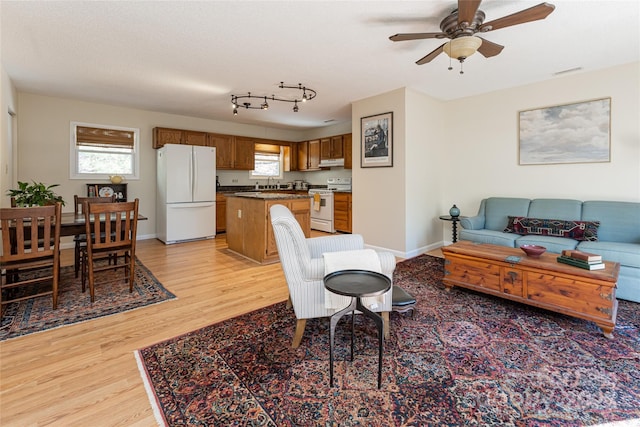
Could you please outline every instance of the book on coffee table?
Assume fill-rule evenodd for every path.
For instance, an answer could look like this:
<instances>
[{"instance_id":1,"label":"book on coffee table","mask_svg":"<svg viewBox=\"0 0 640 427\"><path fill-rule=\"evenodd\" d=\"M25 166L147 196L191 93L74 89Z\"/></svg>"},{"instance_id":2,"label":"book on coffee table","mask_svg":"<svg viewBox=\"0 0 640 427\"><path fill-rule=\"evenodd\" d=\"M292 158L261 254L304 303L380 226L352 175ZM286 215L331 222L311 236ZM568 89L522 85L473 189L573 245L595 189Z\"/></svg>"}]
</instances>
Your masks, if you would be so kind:
<instances>
[{"instance_id":1,"label":"book on coffee table","mask_svg":"<svg viewBox=\"0 0 640 427\"><path fill-rule=\"evenodd\" d=\"M558 262L589 270L596 270L605 269L605 264L601 262L599 263L594 263L581 260L570 257L563 255L557 257Z\"/></svg>"},{"instance_id":2,"label":"book on coffee table","mask_svg":"<svg viewBox=\"0 0 640 427\"><path fill-rule=\"evenodd\" d=\"M585 261L592 263L602 263L603 260L601 255L586 252L578 250L563 250L561 255L575 259Z\"/></svg>"}]
</instances>

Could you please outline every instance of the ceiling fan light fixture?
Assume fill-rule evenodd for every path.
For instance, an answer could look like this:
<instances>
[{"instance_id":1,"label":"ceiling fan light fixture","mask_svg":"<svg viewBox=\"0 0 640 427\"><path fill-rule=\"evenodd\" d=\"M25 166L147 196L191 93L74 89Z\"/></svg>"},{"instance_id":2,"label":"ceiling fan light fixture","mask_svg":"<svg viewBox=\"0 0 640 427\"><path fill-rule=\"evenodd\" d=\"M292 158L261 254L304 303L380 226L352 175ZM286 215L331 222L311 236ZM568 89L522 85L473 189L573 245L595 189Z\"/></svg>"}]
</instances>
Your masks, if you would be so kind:
<instances>
[{"instance_id":1,"label":"ceiling fan light fixture","mask_svg":"<svg viewBox=\"0 0 640 427\"><path fill-rule=\"evenodd\" d=\"M459 37L451 40L444 45L443 50L450 58L456 59L462 62L462 61L475 53L482 44L482 39L475 36L465 36L463 37Z\"/></svg>"}]
</instances>

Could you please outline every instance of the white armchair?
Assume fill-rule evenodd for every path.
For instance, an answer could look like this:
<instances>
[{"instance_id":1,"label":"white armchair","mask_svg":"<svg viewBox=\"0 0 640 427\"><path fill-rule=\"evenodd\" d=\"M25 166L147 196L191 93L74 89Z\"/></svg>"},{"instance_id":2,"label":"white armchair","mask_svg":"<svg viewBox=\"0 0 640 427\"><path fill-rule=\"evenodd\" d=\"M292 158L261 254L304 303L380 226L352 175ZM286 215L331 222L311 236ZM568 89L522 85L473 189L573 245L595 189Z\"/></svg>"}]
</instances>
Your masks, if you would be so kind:
<instances>
[{"instance_id":1,"label":"white armchair","mask_svg":"<svg viewBox=\"0 0 640 427\"><path fill-rule=\"evenodd\" d=\"M362 236L357 234L328 236L312 238L305 238L303 231L290 210L282 205L275 205L270 208L270 215L280 259L289 290L290 298L297 320L296 328L292 344L292 348L297 348L301 341L306 323L306 319L328 317L341 309L325 308L325 290L323 280L325 269L323 253L364 249L364 242ZM385 338L389 336L389 313L392 308L392 289L383 295L383 303L371 310L383 313ZM389 252L377 252L381 267L381 272L391 279L395 268L396 261L394 255Z\"/></svg>"}]
</instances>

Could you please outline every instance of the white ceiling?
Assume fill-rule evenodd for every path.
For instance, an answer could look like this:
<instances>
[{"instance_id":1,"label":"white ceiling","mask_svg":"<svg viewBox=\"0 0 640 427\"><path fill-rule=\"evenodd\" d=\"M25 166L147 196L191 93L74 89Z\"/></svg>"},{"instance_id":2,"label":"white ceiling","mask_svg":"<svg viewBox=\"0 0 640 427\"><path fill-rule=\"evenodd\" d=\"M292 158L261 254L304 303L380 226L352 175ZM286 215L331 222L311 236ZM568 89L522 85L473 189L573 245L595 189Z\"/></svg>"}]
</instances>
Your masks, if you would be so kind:
<instances>
[{"instance_id":1,"label":"white ceiling","mask_svg":"<svg viewBox=\"0 0 640 427\"><path fill-rule=\"evenodd\" d=\"M451 100L554 78L556 72L581 67L580 73L640 60L640 1L616 1L549 0L557 8L546 19L485 33L483 37L506 47L500 55L488 59L476 53L465 62L462 76L457 63L448 71L449 59L443 53L431 63L419 66L414 63L442 43L438 40L391 42L388 37L396 33L439 31L439 22L458 6L455 0L410 1L126 1L118 2L84 1L0 1L2 64L19 91L111 104L196 117L288 128L310 128L350 120L351 102L403 87L413 88L438 99ZM316 100L300 105L300 113L292 113L290 104L272 102L269 111L242 110L234 118L229 97L249 92L265 96L276 92L280 81L290 84L302 83L318 91ZM485 0L480 7L486 14L487 22L538 4L539 0Z\"/></svg>"}]
</instances>

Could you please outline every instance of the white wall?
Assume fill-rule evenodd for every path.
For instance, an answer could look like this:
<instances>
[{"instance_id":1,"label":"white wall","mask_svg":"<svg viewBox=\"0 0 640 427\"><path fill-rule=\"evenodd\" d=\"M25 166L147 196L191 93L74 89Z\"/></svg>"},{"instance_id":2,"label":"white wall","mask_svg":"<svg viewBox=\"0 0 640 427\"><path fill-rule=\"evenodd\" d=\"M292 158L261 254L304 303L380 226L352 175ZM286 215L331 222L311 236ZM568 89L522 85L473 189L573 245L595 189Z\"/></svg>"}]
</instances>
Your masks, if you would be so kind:
<instances>
[{"instance_id":1,"label":"white wall","mask_svg":"<svg viewBox=\"0 0 640 427\"><path fill-rule=\"evenodd\" d=\"M405 160L406 149L405 128L405 90L404 88L352 103L353 177L352 214L353 232L364 235L366 244L372 247L388 248L394 250L403 250L406 245L406 225ZM393 111L393 167L369 168L360 168L361 150L361 118Z\"/></svg>"},{"instance_id":2,"label":"white wall","mask_svg":"<svg viewBox=\"0 0 640 427\"><path fill-rule=\"evenodd\" d=\"M640 202L640 66L636 63L592 72L556 78L545 82L450 102L446 104L446 122L448 151L453 167L448 169L449 178L445 183L447 201L457 203L462 215L475 215L481 199L490 196L569 198L581 200L615 200ZM518 111L588 100L611 96L611 163L598 163L522 166L518 164Z\"/></svg>"},{"instance_id":3,"label":"white wall","mask_svg":"<svg viewBox=\"0 0 640 427\"><path fill-rule=\"evenodd\" d=\"M448 200L445 190L449 170L455 169L455 165L450 162L448 152L447 133L445 127L445 112L441 102L419 92L408 90L406 94L406 113L405 194L407 207L404 256L413 256L432 249L440 243L442 222L437 217L447 212L453 201Z\"/></svg>"},{"instance_id":4,"label":"white wall","mask_svg":"<svg viewBox=\"0 0 640 427\"><path fill-rule=\"evenodd\" d=\"M18 129L15 129L16 119L11 117L9 112L16 113L17 109L16 105L17 95L14 87L0 61L0 165L0 193L2 196L0 199L0 207L10 207L10 199L4 196L13 186L13 179L15 172L14 158L13 153L14 149L13 144Z\"/></svg>"},{"instance_id":5,"label":"white wall","mask_svg":"<svg viewBox=\"0 0 640 427\"><path fill-rule=\"evenodd\" d=\"M368 245L390 249L400 256L412 256L416 253L451 240L451 224L438 220L455 202L463 215L475 215L481 199L490 196L569 198L581 200L615 200L640 202L640 68L638 62L604 70L561 77L544 82L448 102L438 101L409 90L399 89L353 103L354 183L353 212L354 232L362 233ZM518 166L518 111L595 99L603 97L612 97L611 126L611 162L578 164ZM359 165L360 117L394 111L394 168L359 169Z\"/></svg>"}]
</instances>

